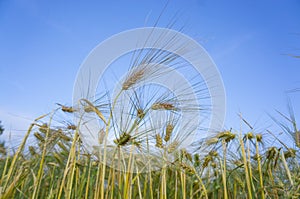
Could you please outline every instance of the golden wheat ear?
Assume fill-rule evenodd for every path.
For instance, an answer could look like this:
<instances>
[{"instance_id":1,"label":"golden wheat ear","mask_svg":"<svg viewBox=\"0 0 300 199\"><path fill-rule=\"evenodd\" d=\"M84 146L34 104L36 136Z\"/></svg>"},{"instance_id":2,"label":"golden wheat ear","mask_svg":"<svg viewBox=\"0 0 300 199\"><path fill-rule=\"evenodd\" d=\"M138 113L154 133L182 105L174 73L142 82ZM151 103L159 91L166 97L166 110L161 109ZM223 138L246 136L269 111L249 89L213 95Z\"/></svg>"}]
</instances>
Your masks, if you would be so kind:
<instances>
[{"instance_id":1,"label":"golden wheat ear","mask_svg":"<svg viewBox=\"0 0 300 199\"><path fill-rule=\"evenodd\" d=\"M135 70L132 74L128 76L122 86L123 91L124 90L127 90L139 81L144 77L145 71L144 69L139 69L141 70Z\"/></svg>"},{"instance_id":2,"label":"golden wheat ear","mask_svg":"<svg viewBox=\"0 0 300 199\"><path fill-rule=\"evenodd\" d=\"M81 99L80 102L84 102L88 104L89 106L89 110L90 110L96 113L99 118L105 123L106 126L107 124L106 120L102 113L98 110L98 108L94 106L91 102L86 99Z\"/></svg>"},{"instance_id":3,"label":"golden wheat ear","mask_svg":"<svg viewBox=\"0 0 300 199\"><path fill-rule=\"evenodd\" d=\"M163 145L161 136L158 134L157 133L155 137L156 139L156 145L155 146L159 148L163 148Z\"/></svg>"},{"instance_id":4,"label":"golden wheat ear","mask_svg":"<svg viewBox=\"0 0 300 199\"><path fill-rule=\"evenodd\" d=\"M169 141L174 128L174 125L172 124L167 124L166 129L165 137L164 138L165 142L168 142Z\"/></svg>"},{"instance_id":5,"label":"golden wheat ear","mask_svg":"<svg viewBox=\"0 0 300 199\"><path fill-rule=\"evenodd\" d=\"M71 113L75 112L75 109L73 107L69 106L65 106L61 104L57 103L56 104L60 106L62 111L67 113Z\"/></svg>"}]
</instances>

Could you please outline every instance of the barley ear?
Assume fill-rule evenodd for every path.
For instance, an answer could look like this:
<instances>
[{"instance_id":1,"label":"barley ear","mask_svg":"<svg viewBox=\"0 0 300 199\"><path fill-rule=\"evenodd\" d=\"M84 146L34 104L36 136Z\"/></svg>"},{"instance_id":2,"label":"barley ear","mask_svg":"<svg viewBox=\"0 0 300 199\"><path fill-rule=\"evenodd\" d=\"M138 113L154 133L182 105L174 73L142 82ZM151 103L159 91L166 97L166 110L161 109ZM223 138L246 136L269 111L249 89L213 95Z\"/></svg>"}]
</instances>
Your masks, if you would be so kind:
<instances>
[{"instance_id":1,"label":"barley ear","mask_svg":"<svg viewBox=\"0 0 300 199\"><path fill-rule=\"evenodd\" d=\"M163 148L162 139L160 135L158 134L156 134L156 147L161 148Z\"/></svg>"},{"instance_id":2,"label":"barley ear","mask_svg":"<svg viewBox=\"0 0 300 199\"><path fill-rule=\"evenodd\" d=\"M101 120L107 125L107 123L103 115L98 109L98 108L94 106L91 102L86 99L80 99L89 105L92 111L96 113Z\"/></svg>"},{"instance_id":3,"label":"barley ear","mask_svg":"<svg viewBox=\"0 0 300 199\"><path fill-rule=\"evenodd\" d=\"M168 124L166 128L166 133L164 139L167 143L170 139L172 132L174 128L175 127L171 124Z\"/></svg>"}]
</instances>

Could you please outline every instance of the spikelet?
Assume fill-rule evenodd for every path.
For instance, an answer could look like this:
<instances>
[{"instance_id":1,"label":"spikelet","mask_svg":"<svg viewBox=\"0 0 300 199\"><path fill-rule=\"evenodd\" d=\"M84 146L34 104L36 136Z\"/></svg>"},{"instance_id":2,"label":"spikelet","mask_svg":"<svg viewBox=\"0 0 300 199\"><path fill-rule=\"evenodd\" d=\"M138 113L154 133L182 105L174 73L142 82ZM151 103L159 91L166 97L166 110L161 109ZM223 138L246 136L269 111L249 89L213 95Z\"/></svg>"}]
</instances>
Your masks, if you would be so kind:
<instances>
[{"instance_id":1,"label":"spikelet","mask_svg":"<svg viewBox=\"0 0 300 199\"><path fill-rule=\"evenodd\" d=\"M218 156L218 152L214 150L213 150L209 152L209 155L213 157L214 157Z\"/></svg>"},{"instance_id":2,"label":"spikelet","mask_svg":"<svg viewBox=\"0 0 300 199\"><path fill-rule=\"evenodd\" d=\"M242 179L237 176L234 176L234 179L240 187L244 188L245 186L245 184Z\"/></svg>"},{"instance_id":3,"label":"spikelet","mask_svg":"<svg viewBox=\"0 0 300 199\"><path fill-rule=\"evenodd\" d=\"M199 154L195 154L194 157L194 163L195 167L198 167L200 164L200 158Z\"/></svg>"},{"instance_id":4,"label":"spikelet","mask_svg":"<svg viewBox=\"0 0 300 199\"><path fill-rule=\"evenodd\" d=\"M40 133L36 132L35 131L34 135L39 141L43 142L46 140L44 138Z\"/></svg>"},{"instance_id":5,"label":"spikelet","mask_svg":"<svg viewBox=\"0 0 300 199\"><path fill-rule=\"evenodd\" d=\"M256 153L252 158L256 161L260 159L261 159L261 155Z\"/></svg>"},{"instance_id":6,"label":"spikelet","mask_svg":"<svg viewBox=\"0 0 300 199\"><path fill-rule=\"evenodd\" d=\"M87 113L93 112L93 108L91 106L87 105L88 106L84 106L84 111Z\"/></svg>"},{"instance_id":7,"label":"spikelet","mask_svg":"<svg viewBox=\"0 0 300 199\"><path fill-rule=\"evenodd\" d=\"M91 102L86 99L81 99L80 102L82 105L83 103L85 107L86 105L84 104L87 104L89 108L88 112L89 111L95 112L100 119L107 125L106 119L105 118L102 113L98 110L98 108L94 106Z\"/></svg>"},{"instance_id":8,"label":"spikelet","mask_svg":"<svg viewBox=\"0 0 300 199\"><path fill-rule=\"evenodd\" d=\"M76 111L74 110L73 107L62 106L61 109L63 112L72 113Z\"/></svg>"},{"instance_id":9,"label":"spikelet","mask_svg":"<svg viewBox=\"0 0 300 199\"><path fill-rule=\"evenodd\" d=\"M68 151L69 151L65 145L60 141L57 143L58 145L62 150L67 152Z\"/></svg>"},{"instance_id":10,"label":"spikelet","mask_svg":"<svg viewBox=\"0 0 300 199\"><path fill-rule=\"evenodd\" d=\"M167 152L170 153L174 152L177 147L178 147L179 143L178 141L174 141L168 145Z\"/></svg>"},{"instance_id":11,"label":"spikelet","mask_svg":"<svg viewBox=\"0 0 300 199\"><path fill-rule=\"evenodd\" d=\"M59 137L60 137L59 133L54 133L50 135L47 139L47 144L53 144L55 140Z\"/></svg>"},{"instance_id":12,"label":"spikelet","mask_svg":"<svg viewBox=\"0 0 300 199\"><path fill-rule=\"evenodd\" d=\"M229 131L222 131L224 132L219 132L217 136L217 137L221 139L222 138L227 137L232 133Z\"/></svg>"},{"instance_id":13,"label":"spikelet","mask_svg":"<svg viewBox=\"0 0 300 199\"><path fill-rule=\"evenodd\" d=\"M191 153L186 152L188 153L186 153L186 157L191 163L193 160Z\"/></svg>"},{"instance_id":14,"label":"spikelet","mask_svg":"<svg viewBox=\"0 0 300 199\"><path fill-rule=\"evenodd\" d=\"M211 165L210 163L211 167L216 168L217 166L217 164L215 162L211 161Z\"/></svg>"},{"instance_id":15,"label":"spikelet","mask_svg":"<svg viewBox=\"0 0 300 199\"><path fill-rule=\"evenodd\" d=\"M280 153L278 150L276 154L275 153L276 157L275 155L274 166L272 167L276 168L280 154ZM280 149L279 148L279 150L280 150Z\"/></svg>"},{"instance_id":16,"label":"spikelet","mask_svg":"<svg viewBox=\"0 0 300 199\"><path fill-rule=\"evenodd\" d=\"M58 103L56 104L60 106L61 106L61 110L64 112L71 113L75 112L75 109L72 107L65 106Z\"/></svg>"},{"instance_id":17,"label":"spikelet","mask_svg":"<svg viewBox=\"0 0 300 199\"><path fill-rule=\"evenodd\" d=\"M257 134L256 137L257 142L261 142L262 140L262 135L261 134Z\"/></svg>"},{"instance_id":18,"label":"spikelet","mask_svg":"<svg viewBox=\"0 0 300 199\"><path fill-rule=\"evenodd\" d=\"M236 135L231 133L226 139L225 137L225 142L227 142L227 143L234 139L235 139Z\"/></svg>"},{"instance_id":19,"label":"spikelet","mask_svg":"<svg viewBox=\"0 0 300 199\"><path fill-rule=\"evenodd\" d=\"M175 127L171 124L167 124L166 129L166 133L164 138L165 142L168 142L170 139L172 132L174 128Z\"/></svg>"},{"instance_id":20,"label":"spikelet","mask_svg":"<svg viewBox=\"0 0 300 199\"><path fill-rule=\"evenodd\" d=\"M127 144L130 140L131 139L131 135L127 133L123 132L125 133L122 133L119 139L115 139L114 142L116 144L119 146L123 146Z\"/></svg>"},{"instance_id":21,"label":"spikelet","mask_svg":"<svg viewBox=\"0 0 300 199\"><path fill-rule=\"evenodd\" d=\"M144 77L145 74L145 70L143 69L139 69L141 70L137 70L132 73L125 81L122 86L123 91L124 90L127 90L132 86L135 84Z\"/></svg>"},{"instance_id":22,"label":"spikelet","mask_svg":"<svg viewBox=\"0 0 300 199\"><path fill-rule=\"evenodd\" d=\"M100 162L98 161L93 161L92 164L93 168L94 167L98 165L99 165Z\"/></svg>"},{"instance_id":23,"label":"spikelet","mask_svg":"<svg viewBox=\"0 0 300 199\"><path fill-rule=\"evenodd\" d=\"M235 134L234 134L229 131L224 131L222 132L221 132L216 136L220 139L224 139L226 143L227 142L228 143L229 142L235 138Z\"/></svg>"},{"instance_id":24,"label":"spikelet","mask_svg":"<svg viewBox=\"0 0 300 199\"><path fill-rule=\"evenodd\" d=\"M59 132L59 137L63 140L68 142L72 140L71 137L68 136L61 132L60 134Z\"/></svg>"},{"instance_id":25,"label":"spikelet","mask_svg":"<svg viewBox=\"0 0 300 199\"><path fill-rule=\"evenodd\" d=\"M254 136L252 132L250 132L246 134L245 137L250 140L254 138Z\"/></svg>"},{"instance_id":26,"label":"spikelet","mask_svg":"<svg viewBox=\"0 0 300 199\"><path fill-rule=\"evenodd\" d=\"M179 110L172 104L170 103L166 103L156 102L158 103L154 103L151 107L152 110L170 110L175 111Z\"/></svg>"},{"instance_id":27,"label":"spikelet","mask_svg":"<svg viewBox=\"0 0 300 199\"><path fill-rule=\"evenodd\" d=\"M203 168L206 168L208 166L209 162L213 161L212 160L212 156L211 155L207 155L204 159L204 161L202 165Z\"/></svg>"},{"instance_id":28,"label":"spikelet","mask_svg":"<svg viewBox=\"0 0 300 199\"><path fill-rule=\"evenodd\" d=\"M183 157L192 162L192 155L189 153L184 149L181 150L182 157Z\"/></svg>"},{"instance_id":29,"label":"spikelet","mask_svg":"<svg viewBox=\"0 0 300 199\"><path fill-rule=\"evenodd\" d=\"M270 160L274 158L277 152L277 149L274 147L270 147L267 151L267 159L271 159Z\"/></svg>"},{"instance_id":30,"label":"spikelet","mask_svg":"<svg viewBox=\"0 0 300 199\"><path fill-rule=\"evenodd\" d=\"M158 134L156 134L156 145L155 146L159 148L163 148L162 139L162 137Z\"/></svg>"},{"instance_id":31,"label":"spikelet","mask_svg":"<svg viewBox=\"0 0 300 199\"><path fill-rule=\"evenodd\" d=\"M43 125L39 127L39 131L45 134L46 134L48 128L49 128L47 124L48 123L44 123Z\"/></svg>"},{"instance_id":32,"label":"spikelet","mask_svg":"<svg viewBox=\"0 0 300 199\"><path fill-rule=\"evenodd\" d=\"M187 164L183 163L181 163L181 167L182 167L184 171L190 174L195 174L196 170L195 172L195 169Z\"/></svg>"},{"instance_id":33,"label":"spikelet","mask_svg":"<svg viewBox=\"0 0 300 199\"><path fill-rule=\"evenodd\" d=\"M76 166L79 167L84 167L85 165L83 161L82 160L78 160L76 163Z\"/></svg>"},{"instance_id":34,"label":"spikelet","mask_svg":"<svg viewBox=\"0 0 300 199\"><path fill-rule=\"evenodd\" d=\"M141 147L141 141L132 140L131 143L135 146L139 148Z\"/></svg>"},{"instance_id":35,"label":"spikelet","mask_svg":"<svg viewBox=\"0 0 300 199\"><path fill-rule=\"evenodd\" d=\"M206 144L210 146L211 145L218 143L219 139L220 138L214 137L211 138L207 140L206 139Z\"/></svg>"},{"instance_id":36,"label":"spikelet","mask_svg":"<svg viewBox=\"0 0 300 199\"><path fill-rule=\"evenodd\" d=\"M296 155L296 150L292 148L289 148L288 151L284 152L284 156L286 159L289 158L294 158Z\"/></svg>"},{"instance_id":37,"label":"spikelet","mask_svg":"<svg viewBox=\"0 0 300 199\"><path fill-rule=\"evenodd\" d=\"M63 159L60 154L56 153L53 154L53 155L56 160L59 164L63 164Z\"/></svg>"},{"instance_id":38,"label":"spikelet","mask_svg":"<svg viewBox=\"0 0 300 199\"><path fill-rule=\"evenodd\" d=\"M144 119L145 114L143 110L141 109L137 109L137 114L138 118L142 119L143 117Z\"/></svg>"},{"instance_id":39,"label":"spikelet","mask_svg":"<svg viewBox=\"0 0 300 199\"><path fill-rule=\"evenodd\" d=\"M36 152L34 147L33 146L29 146L29 151L32 156L36 155Z\"/></svg>"},{"instance_id":40,"label":"spikelet","mask_svg":"<svg viewBox=\"0 0 300 199\"><path fill-rule=\"evenodd\" d=\"M72 130L76 130L77 126L76 128L76 125L71 124L67 126L67 129Z\"/></svg>"}]
</instances>

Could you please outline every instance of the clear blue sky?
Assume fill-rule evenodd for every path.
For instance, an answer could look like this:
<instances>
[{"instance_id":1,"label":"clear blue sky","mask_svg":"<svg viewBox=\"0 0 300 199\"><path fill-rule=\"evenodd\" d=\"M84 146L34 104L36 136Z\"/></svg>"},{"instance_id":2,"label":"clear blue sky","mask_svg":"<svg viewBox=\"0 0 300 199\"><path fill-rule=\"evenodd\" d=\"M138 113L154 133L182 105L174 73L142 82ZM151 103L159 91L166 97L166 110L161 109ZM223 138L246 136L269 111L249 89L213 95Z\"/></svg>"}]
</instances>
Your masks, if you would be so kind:
<instances>
[{"instance_id":1,"label":"clear blue sky","mask_svg":"<svg viewBox=\"0 0 300 199\"><path fill-rule=\"evenodd\" d=\"M128 29L143 27L148 16L147 25L153 25L167 1L156 0L152 1L131 0L125 1L76 1L0 0L0 118L7 131L25 130L27 124L33 119L53 109L56 103L71 104L72 100L73 83L80 65L91 50L102 41L112 35ZM219 69L223 79L227 95L227 112L226 127L233 127L238 128L239 124L237 113L242 112L245 118L252 124L257 123L255 127L264 128L273 123L265 113L274 114L274 108L286 112L287 96L286 91L291 89L300 88L300 59L293 58L284 54L291 54L300 55L300 1L296 0L247 0L243 1L187 0L170 0L168 7L160 20L159 26L165 27L177 11L177 27L185 26L184 33L201 43L211 56ZM289 95L299 118L300 102L300 92Z\"/></svg>"}]
</instances>

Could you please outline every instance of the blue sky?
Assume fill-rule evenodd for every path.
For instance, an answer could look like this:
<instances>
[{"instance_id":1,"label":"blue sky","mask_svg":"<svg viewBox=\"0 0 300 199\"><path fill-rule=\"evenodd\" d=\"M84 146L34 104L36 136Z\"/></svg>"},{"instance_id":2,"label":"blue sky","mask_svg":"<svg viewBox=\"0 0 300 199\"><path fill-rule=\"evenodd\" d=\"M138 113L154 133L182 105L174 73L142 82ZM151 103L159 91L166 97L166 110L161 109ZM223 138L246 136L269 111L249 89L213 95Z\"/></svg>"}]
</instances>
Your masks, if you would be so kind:
<instances>
[{"instance_id":1,"label":"blue sky","mask_svg":"<svg viewBox=\"0 0 300 199\"><path fill-rule=\"evenodd\" d=\"M147 1L130 0L126 1L55 1L12 0L10 1L0 1L0 88L1 92L0 103L0 119L8 132L17 134L19 130L24 130L30 121L39 116L52 110L57 102L70 105L72 101L73 84L80 65L91 50L102 41L116 33L134 28L143 27L148 17L147 26L153 25L167 1ZM239 128L239 120L237 115L240 111L246 119L258 129L263 129L273 123L266 113L275 114L275 108L286 113L287 95L291 98L296 113L299 119L300 99L300 93L285 94L287 90L300 88L300 60L285 54L291 54L300 55L300 1L295 0L281 1L262 0L248 1L182 0L171 0L159 21L158 26L166 27L178 11L175 28L185 27L183 32L198 41L208 52L216 64L222 76L227 96L227 110L226 127Z\"/></svg>"}]
</instances>

